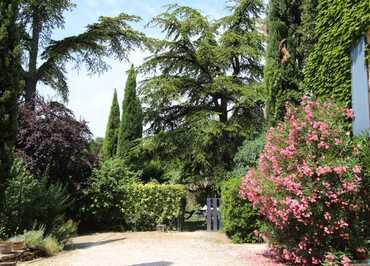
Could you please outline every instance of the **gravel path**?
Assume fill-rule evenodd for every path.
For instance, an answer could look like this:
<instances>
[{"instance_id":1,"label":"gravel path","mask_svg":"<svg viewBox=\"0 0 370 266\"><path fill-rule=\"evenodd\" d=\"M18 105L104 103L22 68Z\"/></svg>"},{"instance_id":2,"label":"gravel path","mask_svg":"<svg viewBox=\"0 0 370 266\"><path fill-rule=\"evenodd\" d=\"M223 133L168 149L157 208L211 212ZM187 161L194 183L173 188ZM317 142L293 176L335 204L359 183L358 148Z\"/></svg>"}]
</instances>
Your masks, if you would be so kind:
<instances>
[{"instance_id":1,"label":"gravel path","mask_svg":"<svg viewBox=\"0 0 370 266\"><path fill-rule=\"evenodd\" d=\"M62 252L57 256L51 258L35 260L21 265L26 266L125 266L194 266L198 265L207 266L225 266L229 265L236 266L268 266L277 265L262 255L266 250L266 245L262 244L256 244L234 245L221 233L209 233L202 231L197 232L171 233L150 232L134 233L103 233L77 237L73 239L74 249Z\"/></svg>"}]
</instances>

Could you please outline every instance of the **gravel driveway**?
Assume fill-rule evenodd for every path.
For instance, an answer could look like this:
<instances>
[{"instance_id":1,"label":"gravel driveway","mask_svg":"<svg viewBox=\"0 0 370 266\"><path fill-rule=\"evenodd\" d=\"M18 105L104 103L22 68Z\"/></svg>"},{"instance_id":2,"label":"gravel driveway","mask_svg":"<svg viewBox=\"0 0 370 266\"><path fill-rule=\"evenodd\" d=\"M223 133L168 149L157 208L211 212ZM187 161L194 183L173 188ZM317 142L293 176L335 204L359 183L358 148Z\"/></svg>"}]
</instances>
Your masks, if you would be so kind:
<instances>
[{"instance_id":1,"label":"gravel driveway","mask_svg":"<svg viewBox=\"0 0 370 266\"><path fill-rule=\"evenodd\" d=\"M229 265L236 266L248 266L279 265L274 263L262 255L266 250L266 245L262 244L253 244L239 245L231 244L229 240L221 233L211 233L201 231L197 232L189 232L179 233L173 232L167 233L153 232L131 233L103 233L77 237L73 239L74 249L62 252L57 256L46 259L41 259L22 264L24 266L121 266L125 265L130 266L185 266L194 265L225 266Z\"/></svg>"}]
</instances>

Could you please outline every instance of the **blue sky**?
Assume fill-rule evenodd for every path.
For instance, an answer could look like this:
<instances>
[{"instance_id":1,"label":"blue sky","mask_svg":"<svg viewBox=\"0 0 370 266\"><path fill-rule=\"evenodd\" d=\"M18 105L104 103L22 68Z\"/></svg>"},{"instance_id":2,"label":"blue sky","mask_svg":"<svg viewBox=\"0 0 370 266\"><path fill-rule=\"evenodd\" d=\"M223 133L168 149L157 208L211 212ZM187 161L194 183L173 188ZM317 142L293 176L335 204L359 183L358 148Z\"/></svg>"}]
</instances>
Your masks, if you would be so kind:
<instances>
[{"instance_id":1,"label":"blue sky","mask_svg":"<svg viewBox=\"0 0 370 266\"><path fill-rule=\"evenodd\" d=\"M146 51L134 51L129 55L130 62L119 62L108 59L107 61L111 66L110 70L100 75L89 76L83 68L78 72L69 66L67 75L70 92L68 107L73 110L77 118L85 119L89 124L91 130L95 137L103 137L105 133L105 129L111 103L114 88L116 88L118 93L120 105L123 97L123 91L127 75L126 72L132 63L137 66L141 64L145 57L149 55ZM66 20L65 29L56 31L53 36L54 39L59 39L82 32L87 24L96 22L99 16L113 16L123 12L142 17L143 21L133 26L137 29L153 37L161 36L160 30L156 29L146 28L145 26L151 18L164 10L164 6L170 4L177 4L190 6L200 10L206 15L213 19L221 17L228 14L227 5L227 0L128 0L75 0L77 7L71 12L65 15ZM48 88L40 86L41 93L49 99L58 99L54 92Z\"/></svg>"}]
</instances>

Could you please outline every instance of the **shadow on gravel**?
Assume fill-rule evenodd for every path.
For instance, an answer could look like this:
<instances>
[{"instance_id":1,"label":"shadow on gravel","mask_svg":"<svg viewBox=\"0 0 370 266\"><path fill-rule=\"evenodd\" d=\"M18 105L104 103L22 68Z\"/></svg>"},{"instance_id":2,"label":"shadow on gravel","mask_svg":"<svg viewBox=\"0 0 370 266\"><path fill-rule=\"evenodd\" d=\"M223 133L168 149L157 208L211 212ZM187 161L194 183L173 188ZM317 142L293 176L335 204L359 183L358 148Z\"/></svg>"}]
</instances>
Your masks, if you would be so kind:
<instances>
[{"instance_id":1,"label":"shadow on gravel","mask_svg":"<svg viewBox=\"0 0 370 266\"><path fill-rule=\"evenodd\" d=\"M164 261L161 261L157 262L145 263L137 264L133 264L129 266L168 266L174 264L171 262Z\"/></svg>"},{"instance_id":2,"label":"shadow on gravel","mask_svg":"<svg viewBox=\"0 0 370 266\"><path fill-rule=\"evenodd\" d=\"M97 246L99 246L115 242L124 240L126 239L125 237L121 237L121 238L107 240L94 242L76 243L71 244L66 247L66 251L67 250L85 249Z\"/></svg>"}]
</instances>

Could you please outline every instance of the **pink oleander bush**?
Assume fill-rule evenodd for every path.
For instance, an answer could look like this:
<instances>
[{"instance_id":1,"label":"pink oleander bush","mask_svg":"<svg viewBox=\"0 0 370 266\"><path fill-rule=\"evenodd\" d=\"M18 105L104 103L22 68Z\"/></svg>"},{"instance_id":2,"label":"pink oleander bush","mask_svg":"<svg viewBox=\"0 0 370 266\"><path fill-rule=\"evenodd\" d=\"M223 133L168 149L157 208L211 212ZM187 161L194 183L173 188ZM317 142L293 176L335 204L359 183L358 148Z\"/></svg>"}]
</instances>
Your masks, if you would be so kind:
<instances>
[{"instance_id":1,"label":"pink oleander bush","mask_svg":"<svg viewBox=\"0 0 370 266\"><path fill-rule=\"evenodd\" d=\"M353 115L352 111L341 107L329 101L315 101L305 97L298 107L288 106L284 121L268 131L266 144L260 157L257 169L249 170L241 185L241 195L253 203L254 207L258 208L261 214L265 216L268 226L272 254L287 263L299 265L339 265L350 265L351 256L359 251L365 252L363 224L360 215L363 211L364 206L363 199L360 195L362 183L362 171L359 158L359 150L353 142L349 130L349 122Z\"/></svg>"}]
</instances>

